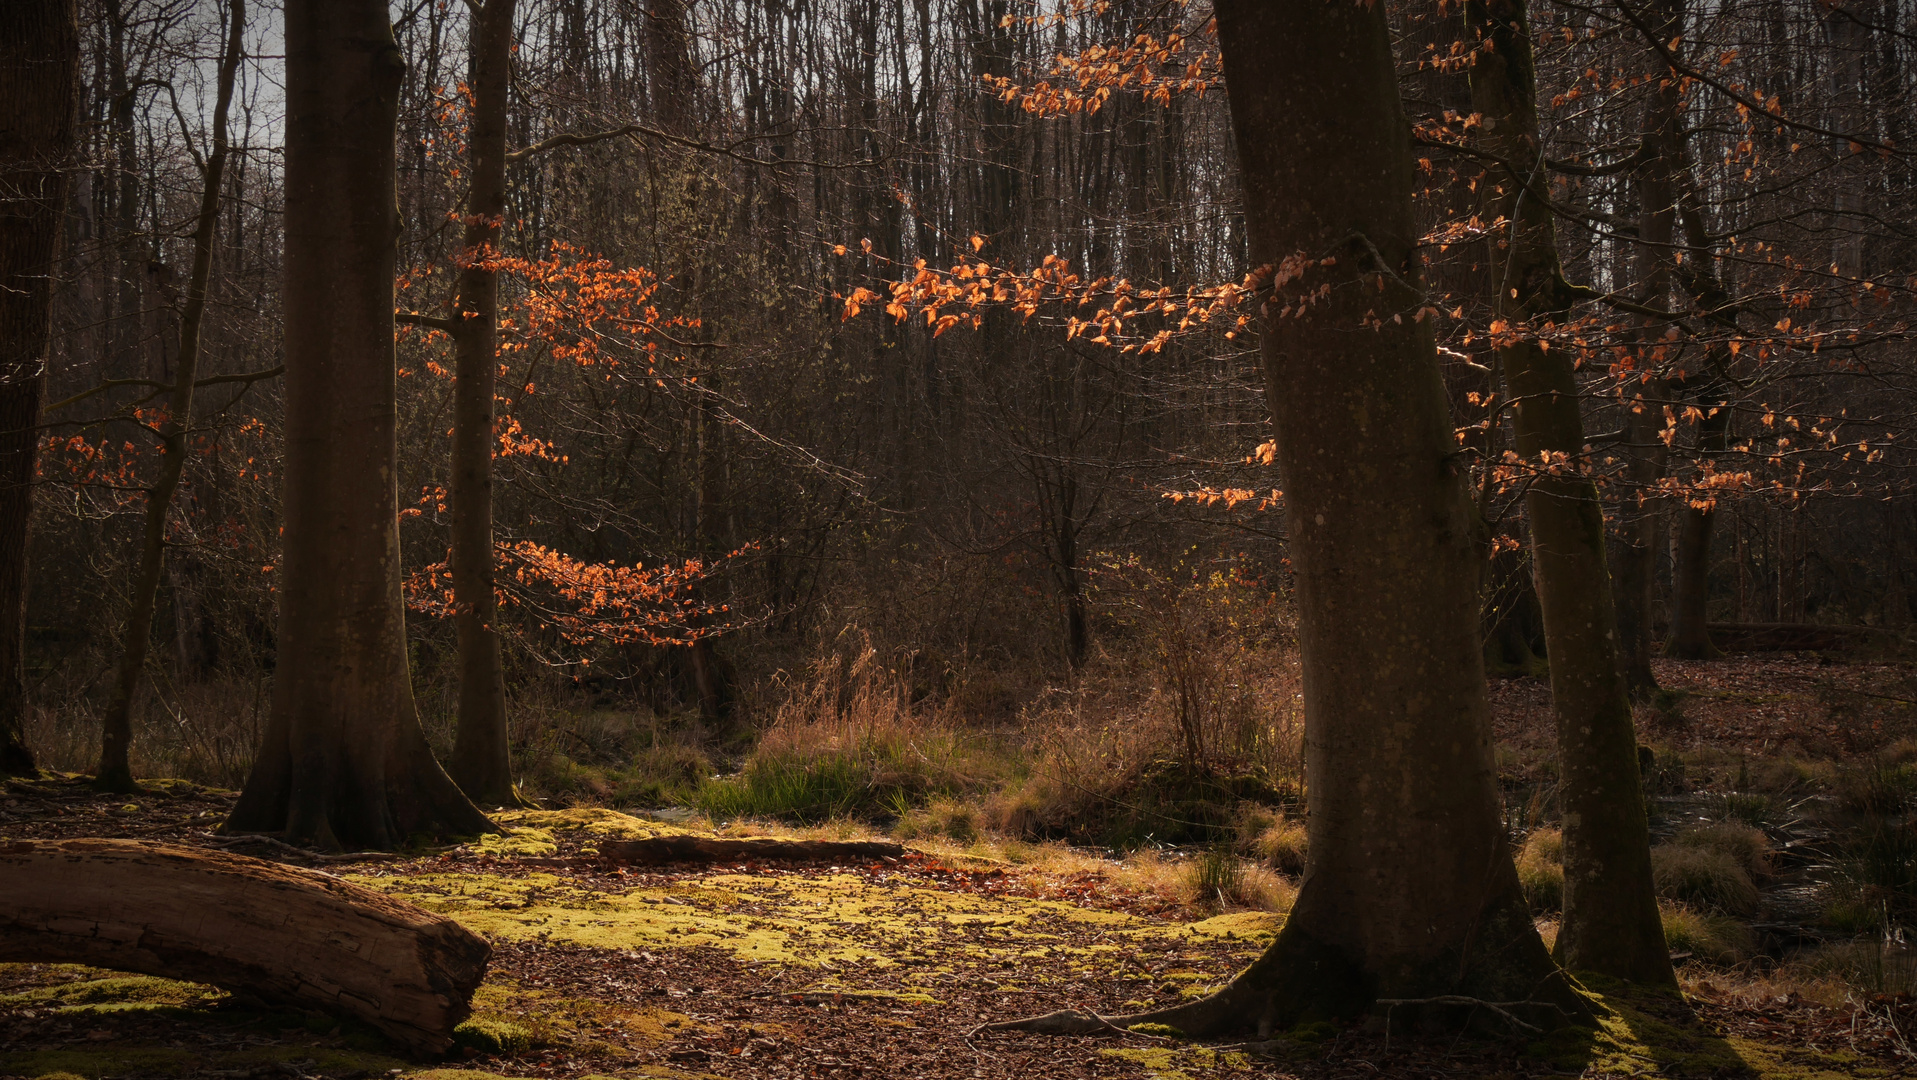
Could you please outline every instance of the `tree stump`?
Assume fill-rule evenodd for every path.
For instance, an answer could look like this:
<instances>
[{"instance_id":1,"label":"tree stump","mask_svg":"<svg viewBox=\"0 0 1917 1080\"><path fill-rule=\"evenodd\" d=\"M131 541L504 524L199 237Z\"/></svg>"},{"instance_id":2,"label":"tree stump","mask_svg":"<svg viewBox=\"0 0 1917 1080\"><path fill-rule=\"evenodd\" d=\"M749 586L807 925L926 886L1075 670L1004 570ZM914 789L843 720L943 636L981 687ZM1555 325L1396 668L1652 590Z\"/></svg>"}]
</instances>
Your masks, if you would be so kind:
<instances>
[{"instance_id":1,"label":"tree stump","mask_svg":"<svg viewBox=\"0 0 1917 1080\"><path fill-rule=\"evenodd\" d=\"M0 844L0 962L74 963L213 985L275 1003L319 1010L364 1021L414 1052L434 1055L451 1047L453 1028L470 1014L469 999L483 978L491 951L487 941L449 919L323 873L230 854L134 840L74 839Z\"/></svg>"}]
</instances>

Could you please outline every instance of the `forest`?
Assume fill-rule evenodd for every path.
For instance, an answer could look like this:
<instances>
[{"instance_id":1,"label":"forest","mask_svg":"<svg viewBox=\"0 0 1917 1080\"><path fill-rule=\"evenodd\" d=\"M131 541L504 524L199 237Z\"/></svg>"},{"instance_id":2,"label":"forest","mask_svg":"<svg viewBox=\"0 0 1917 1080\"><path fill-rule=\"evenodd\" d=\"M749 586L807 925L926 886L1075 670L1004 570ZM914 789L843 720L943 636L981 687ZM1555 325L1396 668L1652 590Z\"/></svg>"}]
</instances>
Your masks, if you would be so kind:
<instances>
[{"instance_id":1,"label":"forest","mask_svg":"<svg viewBox=\"0 0 1917 1080\"><path fill-rule=\"evenodd\" d=\"M8 0L0 5L0 1079L943 1077L1899 1077L1917 1067L1917 0Z\"/></svg>"}]
</instances>

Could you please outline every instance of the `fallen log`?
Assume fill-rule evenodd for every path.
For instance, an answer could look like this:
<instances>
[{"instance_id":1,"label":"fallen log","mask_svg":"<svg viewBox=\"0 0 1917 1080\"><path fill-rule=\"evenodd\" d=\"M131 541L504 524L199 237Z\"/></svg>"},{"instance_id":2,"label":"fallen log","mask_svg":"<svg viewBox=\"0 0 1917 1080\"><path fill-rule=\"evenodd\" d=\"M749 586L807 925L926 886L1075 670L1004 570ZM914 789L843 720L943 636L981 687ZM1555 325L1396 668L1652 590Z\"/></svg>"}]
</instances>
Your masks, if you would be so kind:
<instances>
[{"instance_id":1,"label":"fallen log","mask_svg":"<svg viewBox=\"0 0 1917 1080\"><path fill-rule=\"evenodd\" d=\"M769 838L722 838L685 835L674 835L635 840L607 840L597 844L601 860L629 865L660 865L685 862L775 862L848 863L903 856L905 849L897 843L863 841L792 840Z\"/></svg>"},{"instance_id":2,"label":"fallen log","mask_svg":"<svg viewBox=\"0 0 1917 1080\"><path fill-rule=\"evenodd\" d=\"M1774 622L1770 623L1708 623L1707 630L1712 643L1724 652L1818 651L1845 648L1862 643L1873 632L1871 627L1856 626Z\"/></svg>"},{"instance_id":3,"label":"fallen log","mask_svg":"<svg viewBox=\"0 0 1917 1080\"><path fill-rule=\"evenodd\" d=\"M226 853L135 840L71 839L0 843L0 961L80 964L202 983L259 997L270 1003L320 1010L364 1021L414 1052L437 1055L452 1046L454 1027L470 1014L470 1000L486 969L491 946L450 919L323 873Z\"/></svg>"}]
</instances>

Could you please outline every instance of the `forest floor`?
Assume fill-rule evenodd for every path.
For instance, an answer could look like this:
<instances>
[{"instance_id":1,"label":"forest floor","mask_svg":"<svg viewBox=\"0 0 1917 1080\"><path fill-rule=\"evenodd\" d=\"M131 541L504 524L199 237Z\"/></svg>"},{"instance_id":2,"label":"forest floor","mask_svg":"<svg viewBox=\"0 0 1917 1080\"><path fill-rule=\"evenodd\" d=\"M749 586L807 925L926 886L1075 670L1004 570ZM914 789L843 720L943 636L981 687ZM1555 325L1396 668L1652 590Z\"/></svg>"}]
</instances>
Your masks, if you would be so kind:
<instances>
[{"instance_id":1,"label":"forest floor","mask_svg":"<svg viewBox=\"0 0 1917 1080\"><path fill-rule=\"evenodd\" d=\"M450 915L494 941L493 962L457 1051L435 1067L399 1058L376 1033L322 1015L280 1012L203 986L68 966L0 964L0 1077L398 1077L404 1080L486 1080L493 1077L939 1078L1285 1076L1320 1078L1635 1076L1893 1077L1917 1075L1911 1000L1811 982L1774 963L1683 968L1686 1000L1610 996L1601 1031L1564 1030L1540 1041L1424 1037L1367 1026L1308 1025L1259 1054L1129 1033L1095 1038L971 1032L982 1023L1069 1008L1124 1012L1204 993L1255 956L1283 923L1281 913L1247 910L1211 913L1171 904L1094 856L1006 862L985 846L941 845L880 864L775 868L745 864L641 872L609 867L594 857L598 841L684 830L684 826L583 807L501 814L506 835L420 857L328 863L325 870ZM1894 745L1908 711L1847 705L1911 699L1909 666L1828 663L1805 654L1659 666L1669 688L1646 740L1703 790L1720 781L1713 771L1797 770ZM101 796L72 777L10 782L0 794L0 840L102 835L208 845L234 794L180 782L156 782L136 798ZM1516 774L1544 769L1550 729L1548 690L1532 679L1496 685L1501 755Z\"/></svg>"}]
</instances>

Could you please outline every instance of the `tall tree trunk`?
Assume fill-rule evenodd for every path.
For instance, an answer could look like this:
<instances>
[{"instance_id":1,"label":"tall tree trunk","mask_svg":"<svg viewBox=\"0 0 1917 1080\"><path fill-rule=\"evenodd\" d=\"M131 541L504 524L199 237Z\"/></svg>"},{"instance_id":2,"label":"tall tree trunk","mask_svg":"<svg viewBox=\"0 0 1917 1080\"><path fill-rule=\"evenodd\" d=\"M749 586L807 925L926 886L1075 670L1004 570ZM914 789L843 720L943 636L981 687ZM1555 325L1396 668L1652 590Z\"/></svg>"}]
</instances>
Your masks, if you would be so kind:
<instances>
[{"instance_id":1,"label":"tall tree trunk","mask_svg":"<svg viewBox=\"0 0 1917 1080\"><path fill-rule=\"evenodd\" d=\"M686 20L686 0L647 0L647 40L652 92L652 113L661 129L681 136L692 133L698 85ZM695 391L687 416L692 469L694 540L700 558L709 561L721 553L715 516L720 461L716 419L708 395L715 394L716 377L708 371ZM726 719L731 706L712 634L703 632L704 620L695 613L688 626L699 634L687 645L687 656L702 721L716 725ZM676 276L682 313L702 314L700 254L686 247ZM697 173L689 169L682 176L688 206L698 207L701 186ZM703 591L695 582L685 594L696 608ZM703 318L699 319L699 337L704 340L711 333Z\"/></svg>"},{"instance_id":2,"label":"tall tree trunk","mask_svg":"<svg viewBox=\"0 0 1917 1080\"><path fill-rule=\"evenodd\" d=\"M1276 269L1263 294L1265 375L1286 491L1304 670L1310 851L1305 881L1285 927L1268 952L1212 997L1150 1015L1193 1034L1280 1029L1307 1012L1350 1016L1377 1000L1460 995L1489 1000L1551 1000L1571 1012L1580 1009L1531 924L1502 828L1477 623L1480 558L1422 291L1408 127L1398 95L1384 6L1307 0L1219 0L1216 8L1253 264Z\"/></svg>"},{"instance_id":3,"label":"tall tree trunk","mask_svg":"<svg viewBox=\"0 0 1917 1080\"><path fill-rule=\"evenodd\" d=\"M494 807L518 804L512 781L501 647L496 628L492 499L495 385L497 369L497 273L491 261L497 252L506 200L507 113L516 0L488 0L473 13L470 47L474 63L472 115L468 135L471 185L467 199L463 259L454 314L455 384L450 504L452 523L450 566L454 593L459 675L457 735L447 770L475 803Z\"/></svg>"},{"instance_id":4,"label":"tall tree trunk","mask_svg":"<svg viewBox=\"0 0 1917 1080\"><path fill-rule=\"evenodd\" d=\"M105 791L130 792L138 789L129 766L132 707L144 673L157 594L165 562L167 518L184 469L191 423L200 336L218 224L222 183L229 150L226 123L241 53L245 17L244 0L230 0L230 20L217 85L211 151L202 170L203 192L194 237L194 253L182 315L178 354L166 415L160 427L161 457L158 476L147 493L146 515L116 687L102 724L101 754L94 785Z\"/></svg>"},{"instance_id":5,"label":"tall tree trunk","mask_svg":"<svg viewBox=\"0 0 1917 1080\"><path fill-rule=\"evenodd\" d=\"M1639 698L1659 688L1650 661L1656 642L1654 612L1657 560L1664 506L1651 493L1667 468L1668 448L1659 435L1665 424L1662 408L1667 389L1658 372L1667 346L1667 324L1651 318L1641 327L1638 364L1623 380L1622 395L1628 505L1622 508L1613 552L1621 664L1631 695ZM1678 195L1674 178L1681 156L1680 79L1661 58L1653 55L1642 132L1647 151L1635 177L1639 201L1638 258L1640 302L1660 310L1669 307L1673 277ZM1670 41L1683 31L1683 0L1655 0L1651 16L1659 41Z\"/></svg>"},{"instance_id":6,"label":"tall tree trunk","mask_svg":"<svg viewBox=\"0 0 1917 1080\"><path fill-rule=\"evenodd\" d=\"M29 536L38 443L38 423L49 347L52 289L68 189L68 167L74 146L80 69L79 39L73 0L20 0L0 5L0 775L29 775L36 767L24 737L27 697L24 665Z\"/></svg>"},{"instance_id":7,"label":"tall tree trunk","mask_svg":"<svg viewBox=\"0 0 1917 1080\"><path fill-rule=\"evenodd\" d=\"M1482 220L1508 222L1489 245L1494 310L1516 330L1498 349L1511 401L1517 453L1537 471L1524 495L1557 724L1565 848L1564 916L1556 950L1566 967L1675 988L1652 881L1647 818L1642 795L1631 706L1616 656L1614 604L1607 570L1603 513L1596 486L1583 470L1584 433L1575 374L1568 350L1545 348L1526 328L1538 322L1559 321L1569 306L1558 257L1554 212L1542 198L1545 177L1539 143L1529 26L1523 0L1469 0L1466 15L1480 36L1471 76L1473 107L1484 119L1482 145L1503 163L1488 172Z\"/></svg>"},{"instance_id":8,"label":"tall tree trunk","mask_svg":"<svg viewBox=\"0 0 1917 1080\"><path fill-rule=\"evenodd\" d=\"M409 678L398 534L394 288L398 227L395 182L396 110L404 68L382 0L292 0L286 5L285 316L285 438L283 554L279 568L280 626L272 712L257 761L226 829L278 833L291 842L327 847L381 848L489 831L494 827L436 763L420 727Z\"/></svg>"}]
</instances>

